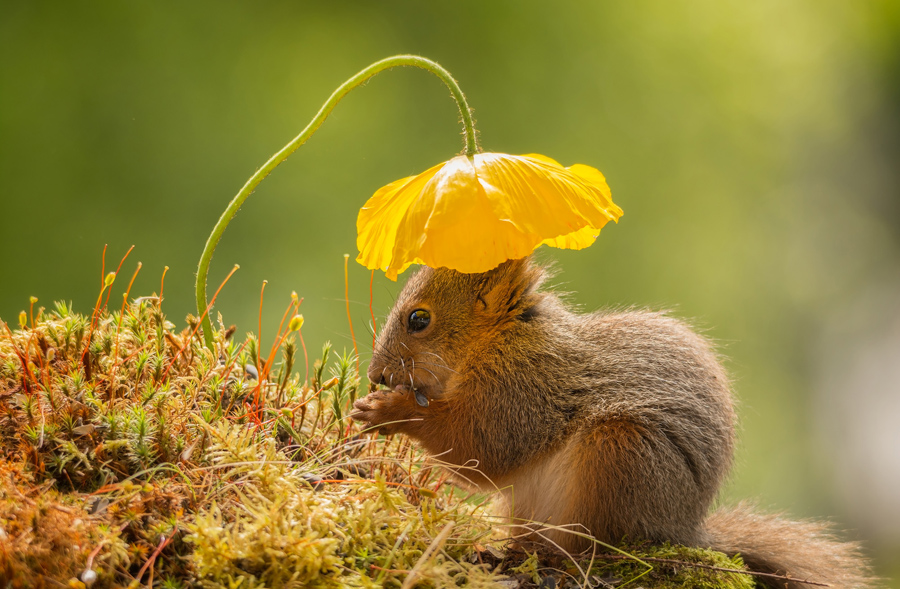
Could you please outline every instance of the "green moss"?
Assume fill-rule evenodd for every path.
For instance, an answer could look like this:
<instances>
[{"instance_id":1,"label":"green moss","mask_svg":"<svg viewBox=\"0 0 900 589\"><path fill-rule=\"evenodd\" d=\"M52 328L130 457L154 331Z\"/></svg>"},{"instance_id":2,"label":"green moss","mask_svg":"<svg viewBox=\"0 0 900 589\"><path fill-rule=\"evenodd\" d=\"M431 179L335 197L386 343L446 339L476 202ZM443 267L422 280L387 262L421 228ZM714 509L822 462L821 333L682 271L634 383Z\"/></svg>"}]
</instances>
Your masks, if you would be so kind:
<instances>
[{"instance_id":1,"label":"green moss","mask_svg":"<svg viewBox=\"0 0 900 589\"><path fill-rule=\"evenodd\" d=\"M663 589L689 588L696 589L753 589L756 585L754 579L748 575L736 574L685 565L657 562L651 559L663 559L698 564L726 569L744 570L744 565L739 556L729 557L721 553L710 550L666 544L661 546L621 546L621 548L633 556L641 559L654 568L650 569L635 561L628 559L605 563L593 570L602 577L621 579L625 582L632 579L641 585Z\"/></svg>"},{"instance_id":2,"label":"green moss","mask_svg":"<svg viewBox=\"0 0 900 589\"><path fill-rule=\"evenodd\" d=\"M364 434L345 418L361 386L353 358L324 348L322 358L310 367L311 382L300 381L295 337L285 329L282 345L266 357L251 334L242 344L231 340L222 324L214 335L216 353L209 352L195 329L198 321L190 316L180 332L165 317L155 297L139 299L112 313L100 308L92 316L78 315L62 302L51 313L38 308L34 321L15 331L0 330L0 557L0 581L6 586L82 586L82 579L98 587L146 585L152 577L158 587L285 587L400 586L413 569L420 586L512 587L535 586L551 576L562 586L605 580L615 586L654 588L752 588L749 576L657 562L645 566L635 559L655 558L741 569L741 560L712 552L673 546L622 545L620 553L599 554L576 565L557 556L519 553L505 549L505 539L485 513L487 500L453 489L405 437L389 439Z\"/></svg>"}]
</instances>

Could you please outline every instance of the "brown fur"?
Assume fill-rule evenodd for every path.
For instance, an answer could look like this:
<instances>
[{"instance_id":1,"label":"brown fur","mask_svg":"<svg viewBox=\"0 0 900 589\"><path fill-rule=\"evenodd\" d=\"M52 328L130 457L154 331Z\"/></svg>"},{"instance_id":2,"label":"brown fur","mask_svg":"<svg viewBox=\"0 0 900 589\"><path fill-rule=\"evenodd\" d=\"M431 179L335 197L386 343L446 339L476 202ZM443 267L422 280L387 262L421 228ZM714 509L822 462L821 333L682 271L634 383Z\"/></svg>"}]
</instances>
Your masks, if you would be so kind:
<instances>
[{"instance_id":1,"label":"brown fur","mask_svg":"<svg viewBox=\"0 0 900 589\"><path fill-rule=\"evenodd\" d=\"M392 391L376 391L357 401L353 417L387 433L406 433L450 466L459 478L485 489L498 489L505 499L513 530L573 552L589 547L585 531L604 542L616 542L625 537L712 547L741 555L758 571L787 573L844 587L871 587L854 547L833 541L818 524L798 524L753 513L743 507L706 516L715 495L730 467L734 442L734 416L728 379L708 343L684 324L661 313L635 311L579 315L568 310L555 295L539 290L545 271L527 259L507 262L485 274L464 274L445 269L422 268L408 280L379 336L368 375L371 382L389 386ZM407 329L407 317L418 308L431 312L430 326L417 333ZM430 400L426 408L416 403L414 389Z\"/></svg>"}]
</instances>

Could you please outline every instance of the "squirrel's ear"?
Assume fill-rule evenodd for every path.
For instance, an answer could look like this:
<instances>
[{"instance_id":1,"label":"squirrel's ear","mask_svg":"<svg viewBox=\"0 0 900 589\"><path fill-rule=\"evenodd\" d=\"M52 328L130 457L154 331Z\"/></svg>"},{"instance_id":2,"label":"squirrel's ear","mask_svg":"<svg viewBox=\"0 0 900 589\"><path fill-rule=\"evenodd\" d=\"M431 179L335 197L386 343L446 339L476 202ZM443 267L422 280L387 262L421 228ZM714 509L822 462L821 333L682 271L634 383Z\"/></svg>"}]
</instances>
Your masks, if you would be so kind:
<instances>
[{"instance_id":1,"label":"squirrel's ear","mask_svg":"<svg viewBox=\"0 0 900 589\"><path fill-rule=\"evenodd\" d=\"M528 312L535 303L534 294L545 278L544 269L533 263L530 258L508 260L496 268L483 274L475 286L476 302L476 311L481 312L500 320L504 318L516 318Z\"/></svg>"}]
</instances>

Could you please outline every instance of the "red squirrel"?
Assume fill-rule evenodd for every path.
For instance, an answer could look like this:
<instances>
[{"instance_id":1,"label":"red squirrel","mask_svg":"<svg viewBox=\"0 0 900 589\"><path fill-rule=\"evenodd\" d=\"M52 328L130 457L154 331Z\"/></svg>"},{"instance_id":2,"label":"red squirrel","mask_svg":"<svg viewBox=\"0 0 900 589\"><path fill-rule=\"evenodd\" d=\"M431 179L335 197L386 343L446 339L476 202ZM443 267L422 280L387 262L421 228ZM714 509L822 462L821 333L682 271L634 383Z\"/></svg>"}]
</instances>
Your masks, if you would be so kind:
<instances>
[{"instance_id":1,"label":"red squirrel","mask_svg":"<svg viewBox=\"0 0 900 589\"><path fill-rule=\"evenodd\" d=\"M875 586L856 544L836 541L823 523L790 521L777 516L757 514L747 505L710 511L710 507L731 466L735 434L735 415L728 378L709 342L680 321L663 313L640 311L574 313L554 294L540 289L547 272L528 258L508 261L487 273L467 274L443 268L421 268L405 285L379 334L368 373L373 390L355 403L353 417L384 434L403 433L418 441L431 454L448 464L458 480L502 495L513 533L574 553L591 547L585 533L610 544L626 538L708 547L733 555L739 552L750 570L827 583L833 587L862 588ZM770 580L771 587L803 588L807 584Z\"/></svg>"}]
</instances>

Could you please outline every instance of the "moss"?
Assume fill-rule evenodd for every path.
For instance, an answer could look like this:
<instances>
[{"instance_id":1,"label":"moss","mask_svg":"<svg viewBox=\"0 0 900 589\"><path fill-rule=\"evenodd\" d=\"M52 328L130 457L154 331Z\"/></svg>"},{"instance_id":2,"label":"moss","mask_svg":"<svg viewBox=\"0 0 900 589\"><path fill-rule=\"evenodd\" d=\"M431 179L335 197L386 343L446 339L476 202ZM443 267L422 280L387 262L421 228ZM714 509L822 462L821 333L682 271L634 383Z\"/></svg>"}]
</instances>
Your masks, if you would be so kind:
<instances>
[{"instance_id":1,"label":"moss","mask_svg":"<svg viewBox=\"0 0 900 589\"><path fill-rule=\"evenodd\" d=\"M400 586L413 569L419 586L534 587L552 577L561 586L608 583L614 586L728 588L753 587L749 576L658 562L640 564L636 559L654 558L740 569L741 560L712 552L673 546L627 545L618 547L626 553L604 553L576 564L551 554L521 553L505 547L505 540L486 514L487 499L455 490L406 438L370 437L345 418L361 386L353 357L333 353L327 344L305 383L298 375L294 332L287 325L268 357L251 334L239 344L219 320L215 355L205 347L193 316L181 331L165 318L158 297L143 297L111 312L101 305L90 316L77 314L64 303L26 315L18 330L0 327L0 582L9 587L79 586L237 587Z\"/></svg>"},{"instance_id":2,"label":"moss","mask_svg":"<svg viewBox=\"0 0 900 589\"><path fill-rule=\"evenodd\" d=\"M751 576L727 573L720 571L668 563L660 563L649 559L671 560L727 569L744 570L743 561L737 556L731 558L721 553L710 550L665 544L661 546L624 546L620 547L630 554L645 561L654 568L650 569L633 560L627 559L604 563L595 573L609 578L626 580L635 579L645 571L650 571L644 576L639 577L640 584L665 589L687 588L706 589L752 589L757 586Z\"/></svg>"}]
</instances>

